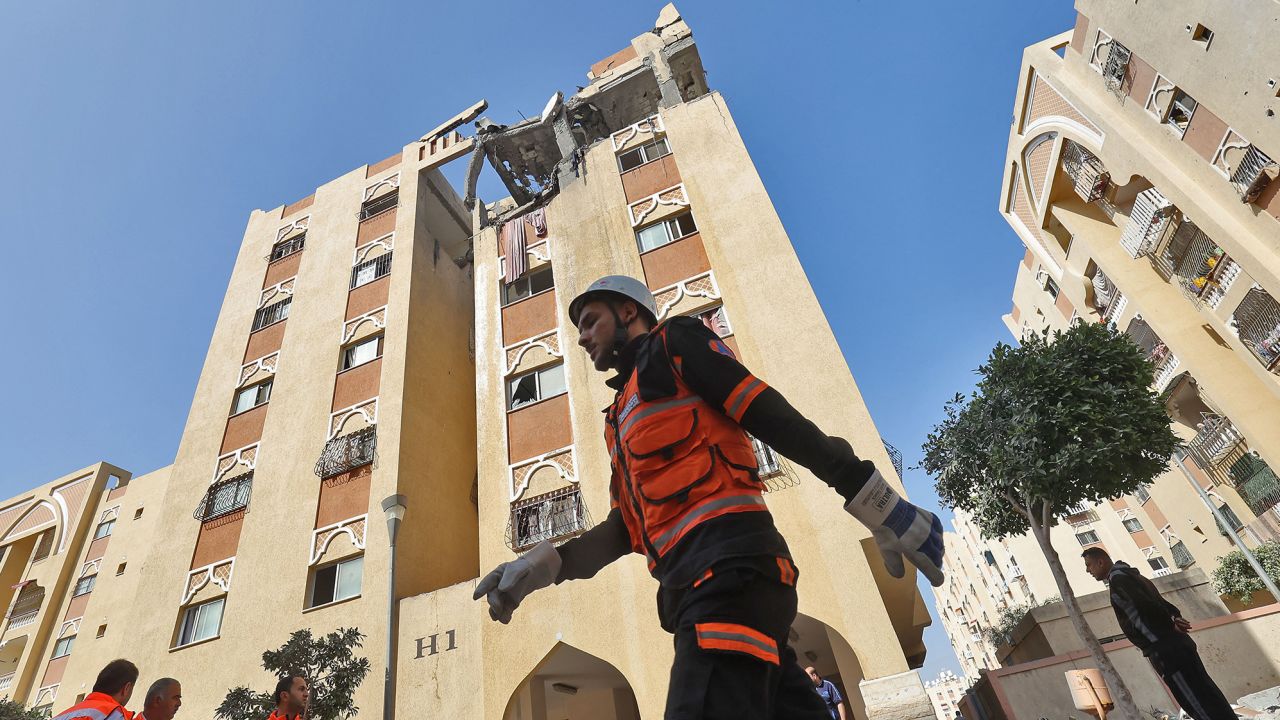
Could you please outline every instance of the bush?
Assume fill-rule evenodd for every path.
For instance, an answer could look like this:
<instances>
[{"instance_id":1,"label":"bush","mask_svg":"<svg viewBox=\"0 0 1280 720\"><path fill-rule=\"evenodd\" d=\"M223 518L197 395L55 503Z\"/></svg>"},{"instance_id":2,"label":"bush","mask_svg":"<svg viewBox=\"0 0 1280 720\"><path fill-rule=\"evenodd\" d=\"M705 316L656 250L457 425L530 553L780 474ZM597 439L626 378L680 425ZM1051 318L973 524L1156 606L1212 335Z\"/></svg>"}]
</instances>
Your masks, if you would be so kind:
<instances>
[{"instance_id":1,"label":"bush","mask_svg":"<svg viewBox=\"0 0 1280 720\"><path fill-rule=\"evenodd\" d=\"M1001 610L995 626L984 629L983 634L988 641L997 648L1007 643L1011 643L1013 631L1026 615L1036 608L1045 606L1060 601L1059 597L1053 596L1037 604L1025 604L1009 606Z\"/></svg>"},{"instance_id":2,"label":"bush","mask_svg":"<svg viewBox=\"0 0 1280 720\"><path fill-rule=\"evenodd\" d=\"M1252 594L1266 589L1264 584L1247 561L1241 551L1237 549L1220 558L1219 565L1213 572L1215 590L1221 594L1234 596L1247 605L1252 603ZM1280 577L1280 541L1272 541L1259 546L1252 551L1268 574L1274 579Z\"/></svg>"}]
</instances>

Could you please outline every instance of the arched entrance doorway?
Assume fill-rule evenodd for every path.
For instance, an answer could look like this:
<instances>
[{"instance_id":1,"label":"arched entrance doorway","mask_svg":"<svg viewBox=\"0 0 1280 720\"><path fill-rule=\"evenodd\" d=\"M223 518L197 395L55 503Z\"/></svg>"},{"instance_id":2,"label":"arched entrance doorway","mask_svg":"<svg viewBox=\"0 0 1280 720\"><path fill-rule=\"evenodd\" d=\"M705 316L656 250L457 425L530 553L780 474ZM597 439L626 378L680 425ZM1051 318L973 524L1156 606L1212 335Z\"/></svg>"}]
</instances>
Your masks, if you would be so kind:
<instances>
[{"instance_id":1,"label":"arched entrance doorway","mask_svg":"<svg viewBox=\"0 0 1280 720\"><path fill-rule=\"evenodd\" d=\"M562 643L557 645L514 692L504 714L504 720L639 720L639 713L634 694L626 678L608 662L570 646Z\"/></svg>"},{"instance_id":2,"label":"arched entrance doorway","mask_svg":"<svg viewBox=\"0 0 1280 720\"><path fill-rule=\"evenodd\" d=\"M812 666L824 679L832 680L846 700L846 710L852 711L850 717L863 720L867 717L859 688L863 675L860 664L853 650L841 635L829 626L815 618L799 613L792 626L789 642L796 654L798 663L803 667Z\"/></svg>"}]
</instances>

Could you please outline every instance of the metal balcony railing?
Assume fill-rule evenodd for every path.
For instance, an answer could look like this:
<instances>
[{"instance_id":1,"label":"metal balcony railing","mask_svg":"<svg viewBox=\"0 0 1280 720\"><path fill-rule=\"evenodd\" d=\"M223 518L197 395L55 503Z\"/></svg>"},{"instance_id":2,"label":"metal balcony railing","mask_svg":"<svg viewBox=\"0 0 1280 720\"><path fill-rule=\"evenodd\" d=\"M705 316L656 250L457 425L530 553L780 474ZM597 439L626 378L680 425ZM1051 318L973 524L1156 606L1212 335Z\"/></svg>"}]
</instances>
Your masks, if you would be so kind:
<instances>
[{"instance_id":1,"label":"metal balcony railing","mask_svg":"<svg viewBox=\"0 0 1280 720\"><path fill-rule=\"evenodd\" d=\"M306 234L305 232L277 243L273 247L269 259L270 262L277 261L304 249Z\"/></svg>"},{"instance_id":2,"label":"metal balcony railing","mask_svg":"<svg viewBox=\"0 0 1280 720\"><path fill-rule=\"evenodd\" d=\"M899 477L903 477L903 461L901 452L892 444L882 439L883 444Z\"/></svg>"},{"instance_id":3,"label":"metal balcony railing","mask_svg":"<svg viewBox=\"0 0 1280 720\"><path fill-rule=\"evenodd\" d=\"M231 514L248 506L252 488L253 471L241 475L217 482L208 489L193 514L194 518L203 523Z\"/></svg>"},{"instance_id":4,"label":"metal balcony railing","mask_svg":"<svg viewBox=\"0 0 1280 720\"><path fill-rule=\"evenodd\" d=\"M754 437L750 437L757 461L758 477L764 487L764 492L774 492L799 485L799 480L785 460L766 444Z\"/></svg>"},{"instance_id":5,"label":"metal balcony railing","mask_svg":"<svg viewBox=\"0 0 1280 720\"><path fill-rule=\"evenodd\" d=\"M1186 547L1183 542L1179 540L1171 545L1170 548L1175 564L1179 569L1183 569L1195 563L1195 559Z\"/></svg>"},{"instance_id":6,"label":"metal balcony railing","mask_svg":"<svg viewBox=\"0 0 1280 720\"><path fill-rule=\"evenodd\" d=\"M1152 363L1153 384L1159 392L1175 375L1180 363L1179 359L1175 355L1148 324L1140 317L1135 317L1130 323L1126 331L1143 353L1147 360Z\"/></svg>"},{"instance_id":7,"label":"metal balcony railing","mask_svg":"<svg viewBox=\"0 0 1280 720\"><path fill-rule=\"evenodd\" d=\"M292 298L290 297L261 308L256 312L252 326L252 331L256 331L280 321L287 319L290 310Z\"/></svg>"},{"instance_id":8,"label":"metal balcony railing","mask_svg":"<svg viewBox=\"0 0 1280 720\"><path fill-rule=\"evenodd\" d=\"M1068 140L1064 142L1061 161L1063 170L1073 181L1074 189L1077 195L1087 202L1094 202L1103 198L1110 181L1109 172L1098 158L1078 144Z\"/></svg>"},{"instance_id":9,"label":"metal balcony railing","mask_svg":"<svg viewBox=\"0 0 1280 720\"><path fill-rule=\"evenodd\" d=\"M1269 157L1255 146L1250 143L1243 158L1230 177L1230 181L1244 203L1252 203L1256 201L1268 184L1276 178L1278 169L1277 164Z\"/></svg>"},{"instance_id":10,"label":"metal balcony railing","mask_svg":"<svg viewBox=\"0 0 1280 720\"><path fill-rule=\"evenodd\" d=\"M590 518L577 486L570 486L519 501L512 508L507 533L507 543L512 550L519 552L530 548L543 541L562 542L580 534L591 528Z\"/></svg>"},{"instance_id":11,"label":"metal balcony railing","mask_svg":"<svg viewBox=\"0 0 1280 720\"><path fill-rule=\"evenodd\" d=\"M1244 438L1226 416L1207 413L1200 424L1197 434L1187 445L1194 459L1203 467L1217 464L1231 455L1236 448L1244 443Z\"/></svg>"},{"instance_id":12,"label":"metal balcony railing","mask_svg":"<svg viewBox=\"0 0 1280 720\"><path fill-rule=\"evenodd\" d=\"M1121 245L1131 257L1137 258L1149 254L1164 243L1170 233L1177 225L1175 219L1178 209L1171 203L1155 188L1150 188L1137 195L1127 223L1121 235Z\"/></svg>"},{"instance_id":13,"label":"metal balcony railing","mask_svg":"<svg viewBox=\"0 0 1280 720\"><path fill-rule=\"evenodd\" d=\"M357 431L336 437L327 442L315 467L315 472L319 478L326 479L375 462L377 441L375 427L370 426Z\"/></svg>"},{"instance_id":14,"label":"metal balcony railing","mask_svg":"<svg viewBox=\"0 0 1280 720\"><path fill-rule=\"evenodd\" d=\"M1228 471L1239 494L1255 515L1260 515L1280 505L1280 479L1265 461L1252 452L1244 452L1230 464Z\"/></svg>"},{"instance_id":15,"label":"metal balcony railing","mask_svg":"<svg viewBox=\"0 0 1280 720\"><path fill-rule=\"evenodd\" d=\"M350 289L369 283L390 273L392 261L392 253L388 252L375 258L363 262L353 267L350 282Z\"/></svg>"},{"instance_id":16,"label":"metal balcony railing","mask_svg":"<svg viewBox=\"0 0 1280 720\"><path fill-rule=\"evenodd\" d=\"M0 676L0 691L6 690L11 687L16 674L16 672L11 672Z\"/></svg>"},{"instance_id":17,"label":"metal balcony railing","mask_svg":"<svg viewBox=\"0 0 1280 720\"><path fill-rule=\"evenodd\" d=\"M358 214L358 220L362 222L394 208L398 206L398 190L363 203Z\"/></svg>"},{"instance_id":18,"label":"metal balcony railing","mask_svg":"<svg viewBox=\"0 0 1280 720\"><path fill-rule=\"evenodd\" d=\"M1123 99L1128 89L1128 77L1127 72L1132 53L1124 46L1118 42L1113 40L1109 47L1106 60L1102 70L1103 81L1105 88L1119 99Z\"/></svg>"},{"instance_id":19,"label":"metal balcony railing","mask_svg":"<svg viewBox=\"0 0 1280 720\"><path fill-rule=\"evenodd\" d=\"M1259 286L1251 288L1233 314L1232 322L1240 339L1262 364L1273 371L1280 370L1280 304L1268 293Z\"/></svg>"}]
</instances>

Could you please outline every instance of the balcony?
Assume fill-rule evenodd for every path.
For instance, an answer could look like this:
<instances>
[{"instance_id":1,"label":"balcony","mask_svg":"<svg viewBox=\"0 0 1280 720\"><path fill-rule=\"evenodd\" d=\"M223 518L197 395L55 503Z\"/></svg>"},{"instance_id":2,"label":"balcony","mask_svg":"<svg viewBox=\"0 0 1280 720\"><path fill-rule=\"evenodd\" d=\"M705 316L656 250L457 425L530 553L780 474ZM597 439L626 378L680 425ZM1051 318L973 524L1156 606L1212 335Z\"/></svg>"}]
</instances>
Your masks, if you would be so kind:
<instances>
[{"instance_id":1,"label":"balcony","mask_svg":"<svg viewBox=\"0 0 1280 720\"><path fill-rule=\"evenodd\" d=\"M1262 288L1255 285L1251 288L1233 314L1232 323L1239 338L1264 367L1273 372L1280 372L1280 304Z\"/></svg>"},{"instance_id":2,"label":"balcony","mask_svg":"<svg viewBox=\"0 0 1280 720\"><path fill-rule=\"evenodd\" d=\"M1176 374L1180 362L1177 357L1159 337L1145 320L1136 316L1130 323L1126 331L1143 353L1147 360L1152 363L1153 378L1152 383L1157 392L1161 391Z\"/></svg>"},{"instance_id":3,"label":"balcony","mask_svg":"<svg viewBox=\"0 0 1280 720\"><path fill-rule=\"evenodd\" d=\"M1198 465L1211 475L1217 483L1230 483L1232 479L1227 470L1246 453L1246 445L1243 437L1226 416L1214 414L1206 414L1199 425L1197 435L1186 445L1189 452Z\"/></svg>"},{"instance_id":4,"label":"balcony","mask_svg":"<svg viewBox=\"0 0 1280 720\"><path fill-rule=\"evenodd\" d=\"M0 676L0 691L8 690L12 686L16 673L17 672L10 672Z\"/></svg>"},{"instance_id":5,"label":"balcony","mask_svg":"<svg viewBox=\"0 0 1280 720\"><path fill-rule=\"evenodd\" d=\"M376 455L376 427L371 426L348 434L336 437L327 442L315 467L315 472L319 478L326 479L374 462Z\"/></svg>"},{"instance_id":6,"label":"balcony","mask_svg":"<svg viewBox=\"0 0 1280 720\"><path fill-rule=\"evenodd\" d=\"M218 482L210 487L193 513L195 519L203 523L231 514L247 507L251 493L253 471Z\"/></svg>"},{"instance_id":7,"label":"balcony","mask_svg":"<svg viewBox=\"0 0 1280 720\"><path fill-rule=\"evenodd\" d=\"M1184 569L1195 563L1195 559L1181 540L1169 545L1175 564L1179 570Z\"/></svg>"},{"instance_id":8,"label":"balcony","mask_svg":"<svg viewBox=\"0 0 1280 720\"><path fill-rule=\"evenodd\" d=\"M882 443L900 479L903 475L903 461L901 453L897 448L888 442L882 439Z\"/></svg>"},{"instance_id":9,"label":"balcony","mask_svg":"<svg viewBox=\"0 0 1280 720\"><path fill-rule=\"evenodd\" d=\"M1272 160L1254 145L1249 144L1241 161L1231 174L1230 181L1244 203L1254 203L1269 184L1276 179L1278 172L1277 163Z\"/></svg>"},{"instance_id":10,"label":"balcony","mask_svg":"<svg viewBox=\"0 0 1280 720\"><path fill-rule=\"evenodd\" d=\"M590 517L582 501L579 489L575 486L569 486L522 500L513 505L507 531L507 544L513 551L522 552L544 541L561 542L577 536L591 527Z\"/></svg>"},{"instance_id":11,"label":"balcony","mask_svg":"<svg viewBox=\"0 0 1280 720\"><path fill-rule=\"evenodd\" d=\"M22 586L7 618L6 627L6 632L27 626L35 622L40 612L45 594L45 589L39 586L33 581L26 581Z\"/></svg>"},{"instance_id":12,"label":"balcony","mask_svg":"<svg viewBox=\"0 0 1280 720\"><path fill-rule=\"evenodd\" d=\"M1104 87L1123 102L1129 88L1128 68L1132 53L1123 45L1113 40L1109 43L1105 62L1102 68Z\"/></svg>"},{"instance_id":13,"label":"balcony","mask_svg":"<svg viewBox=\"0 0 1280 720\"><path fill-rule=\"evenodd\" d=\"M1237 491L1253 513L1259 516L1267 511L1280 505L1280 479L1264 460L1251 453L1246 453L1230 465L1229 472L1234 480Z\"/></svg>"},{"instance_id":14,"label":"balcony","mask_svg":"<svg viewBox=\"0 0 1280 720\"><path fill-rule=\"evenodd\" d=\"M363 222L374 217L397 207L398 205L398 190L363 203L357 216L359 221Z\"/></svg>"},{"instance_id":15,"label":"balcony","mask_svg":"<svg viewBox=\"0 0 1280 720\"><path fill-rule=\"evenodd\" d=\"M1121 236L1121 245L1131 257L1136 258L1148 255L1166 243L1169 235L1178 225L1177 221L1178 209L1155 188L1149 188L1136 196L1130 216Z\"/></svg>"},{"instance_id":16,"label":"balcony","mask_svg":"<svg viewBox=\"0 0 1280 720\"><path fill-rule=\"evenodd\" d=\"M1110 182L1110 175L1100 159L1081 146L1067 139L1063 145L1061 162L1063 171L1072 179L1075 192L1083 201L1092 203L1103 199Z\"/></svg>"}]
</instances>

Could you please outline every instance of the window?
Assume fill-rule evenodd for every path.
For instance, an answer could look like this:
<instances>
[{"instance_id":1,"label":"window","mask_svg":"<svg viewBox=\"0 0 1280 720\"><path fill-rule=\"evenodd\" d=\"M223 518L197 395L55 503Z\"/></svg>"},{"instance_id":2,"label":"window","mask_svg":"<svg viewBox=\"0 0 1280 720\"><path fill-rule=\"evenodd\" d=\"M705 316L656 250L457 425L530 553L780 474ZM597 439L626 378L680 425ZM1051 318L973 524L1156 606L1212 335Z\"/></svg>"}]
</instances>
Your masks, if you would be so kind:
<instances>
[{"instance_id":1,"label":"window","mask_svg":"<svg viewBox=\"0 0 1280 720\"><path fill-rule=\"evenodd\" d=\"M1131 533L1134 533L1142 531L1142 526L1139 520L1135 518L1127 518L1123 520L1123 524L1126 530Z\"/></svg>"},{"instance_id":2,"label":"window","mask_svg":"<svg viewBox=\"0 0 1280 720\"><path fill-rule=\"evenodd\" d=\"M375 426L369 426L353 432L333 438L327 442L315 467L315 473L322 479L336 476L362 466L373 463L375 459L377 442Z\"/></svg>"},{"instance_id":3,"label":"window","mask_svg":"<svg viewBox=\"0 0 1280 720\"><path fill-rule=\"evenodd\" d=\"M48 557L52 550L54 530L50 529L43 532L40 536L33 555L33 562L38 562Z\"/></svg>"},{"instance_id":4,"label":"window","mask_svg":"<svg viewBox=\"0 0 1280 720\"><path fill-rule=\"evenodd\" d=\"M231 414L236 415L269 402L273 381L269 380L241 390L236 395Z\"/></svg>"},{"instance_id":5,"label":"window","mask_svg":"<svg viewBox=\"0 0 1280 720\"><path fill-rule=\"evenodd\" d=\"M1075 534L1075 536L1080 545L1084 546L1101 542L1097 533L1094 529Z\"/></svg>"},{"instance_id":6,"label":"window","mask_svg":"<svg viewBox=\"0 0 1280 720\"><path fill-rule=\"evenodd\" d=\"M398 189L391 192L364 202L361 207L358 216L359 221L364 221L382 213L395 208L398 204Z\"/></svg>"},{"instance_id":7,"label":"window","mask_svg":"<svg viewBox=\"0 0 1280 720\"><path fill-rule=\"evenodd\" d=\"M625 172L651 161L670 154L669 146L665 138L660 138L623 153L618 156L619 167L621 172Z\"/></svg>"},{"instance_id":8,"label":"window","mask_svg":"<svg viewBox=\"0 0 1280 720\"><path fill-rule=\"evenodd\" d=\"M1170 549L1176 566L1180 569L1185 568L1195 563L1195 559L1180 539L1170 545Z\"/></svg>"},{"instance_id":9,"label":"window","mask_svg":"<svg viewBox=\"0 0 1280 720\"><path fill-rule=\"evenodd\" d=\"M71 635L57 640L51 658L58 658L66 656L70 654L75 640L76 635Z\"/></svg>"},{"instance_id":10,"label":"window","mask_svg":"<svg viewBox=\"0 0 1280 720\"><path fill-rule=\"evenodd\" d=\"M143 516L144 508L140 507L135 510L133 518L135 520L139 519Z\"/></svg>"},{"instance_id":11,"label":"window","mask_svg":"<svg viewBox=\"0 0 1280 720\"><path fill-rule=\"evenodd\" d=\"M550 289L554 286L553 274L551 267L546 265L530 272L510 283L503 285L503 304L509 304Z\"/></svg>"},{"instance_id":12,"label":"window","mask_svg":"<svg viewBox=\"0 0 1280 720\"><path fill-rule=\"evenodd\" d=\"M305 232L276 243L273 247L269 258L270 262L276 261L300 251L304 248L306 235Z\"/></svg>"},{"instance_id":13,"label":"window","mask_svg":"<svg viewBox=\"0 0 1280 720\"><path fill-rule=\"evenodd\" d=\"M1133 496L1138 500L1139 504L1143 504L1150 499L1149 485L1145 484L1142 484L1134 491Z\"/></svg>"},{"instance_id":14,"label":"window","mask_svg":"<svg viewBox=\"0 0 1280 720\"><path fill-rule=\"evenodd\" d=\"M187 608L184 612L177 646L182 646L216 637L219 633L225 598L217 599Z\"/></svg>"},{"instance_id":15,"label":"window","mask_svg":"<svg viewBox=\"0 0 1280 720\"><path fill-rule=\"evenodd\" d=\"M1185 133L1198 103L1180 88L1175 88L1172 102L1169 107L1168 114L1165 122L1181 136Z\"/></svg>"},{"instance_id":16,"label":"window","mask_svg":"<svg viewBox=\"0 0 1280 720\"><path fill-rule=\"evenodd\" d=\"M319 568L315 570L310 601L307 607L314 607L355 597L360 594L363 556L359 556Z\"/></svg>"},{"instance_id":17,"label":"window","mask_svg":"<svg viewBox=\"0 0 1280 720\"><path fill-rule=\"evenodd\" d=\"M563 368L563 364L557 364L516 377L508 381L508 408L512 410L565 392L566 388Z\"/></svg>"},{"instance_id":18,"label":"window","mask_svg":"<svg viewBox=\"0 0 1280 720\"><path fill-rule=\"evenodd\" d=\"M691 213L683 213L637 231L636 235L640 253L646 252L683 238L697 231L697 228Z\"/></svg>"},{"instance_id":19,"label":"window","mask_svg":"<svg viewBox=\"0 0 1280 720\"><path fill-rule=\"evenodd\" d=\"M1224 503L1219 505L1218 509L1227 522L1230 526L1231 530L1240 530L1244 525L1235 513L1227 504ZM1228 534L1226 528L1225 529L1219 521L1218 526L1219 532L1224 536Z\"/></svg>"},{"instance_id":20,"label":"window","mask_svg":"<svg viewBox=\"0 0 1280 720\"><path fill-rule=\"evenodd\" d=\"M988 565L995 565L996 561L994 555L992 551L987 550L983 552L984 558Z\"/></svg>"},{"instance_id":21,"label":"window","mask_svg":"<svg viewBox=\"0 0 1280 720\"><path fill-rule=\"evenodd\" d=\"M1052 299L1056 300L1060 291L1058 284L1053 279L1046 274L1044 285L1044 290L1049 294Z\"/></svg>"},{"instance_id":22,"label":"window","mask_svg":"<svg viewBox=\"0 0 1280 720\"><path fill-rule=\"evenodd\" d=\"M112 533L115 522L115 519L105 521L99 524L95 530L94 539L95 540L110 536Z\"/></svg>"},{"instance_id":23,"label":"window","mask_svg":"<svg viewBox=\"0 0 1280 720\"><path fill-rule=\"evenodd\" d=\"M1198 23L1192 31L1189 25L1187 30L1191 30L1193 41L1201 43L1206 50L1213 39L1214 32L1202 24Z\"/></svg>"},{"instance_id":24,"label":"window","mask_svg":"<svg viewBox=\"0 0 1280 720\"><path fill-rule=\"evenodd\" d=\"M722 338L732 335L732 330L723 307L724 306L717 306L694 314L693 316L701 320L706 327L714 332Z\"/></svg>"},{"instance_id":25,"label":"window","mask_svg":"<svg viewBox=\"0 0 1280 720\"><path fill-rule=\"evenodd\" d=\"M194 513L194 518L203 523L235 512L247 506L251 495L253 475L253 471L241 475L217 482L208 489Z\"/></svg>"},{"instance_id":26,"label":"window","mask_svg":"<svg viewBox=\"0 0 1280 720\"><path fill-rule=\"evenodd\" d=\"M288 318L292 299L290 297L259 309L255 315L251 331L256 331L268 326L284 320Z\"/></svg>"},{"instance_id":27,"label":"window","mask_svg":"<svg viewBox=\"0 0 1280 720\"><path fill-rule=\"evenodd\" d=\"M346 346L343 350L342 355L341 370L346 370L371 361L381 356L382 334Z\"/></svg>"},{"instance_id":28,"label":"window","mask_svg":"<svg viewBox=\"0 0 1280 720\"><path fill-rule=\"evenodd\" d=\"M1147 559L1150 567L1153 571L1158 571L1166 569L1169 567L1168 563L1160 556L1155 556Z\"/></svg>"},{"instance_id":29,"label":"window","mask_svg":"<svg viewBox=\"0 0 1280 720\"><path fill-rule=\"evenodd\" d=\"M389 274L391 270L392 256L391 251L377 257L364 261L353 267L350 284L350 290L359 287Z\"/></svg>"},{"instance_id":30,"label":"window","mask_svg":"<svg viewBox=\"0 0 1280 720\"><path fill-rule=\"evenodd\" d=\"M96 633L96 638L104 638L107 630L107 625L103 624L98 627Z\"/></svg>"},{"instance_id":31,"label":"window","mask_svg":"<svg viewBox=\"0 0 1280 720\"><path fill-rule=\"evenodd\" d=\"M96 574L80 578L76 584L73 591L73 597L85 594L91 592L96 583Z\"/></svg>"},{"instance_id":32,"label":"window","mask_svg":"<svg viewBox=\"0 0 1280 720\"><path fill-rule=\"evenodd\" d=\"M118 576L123 575L126 570L127 562L121 562L117 567L115 574Z\"/></svg>"}]
</instances>

